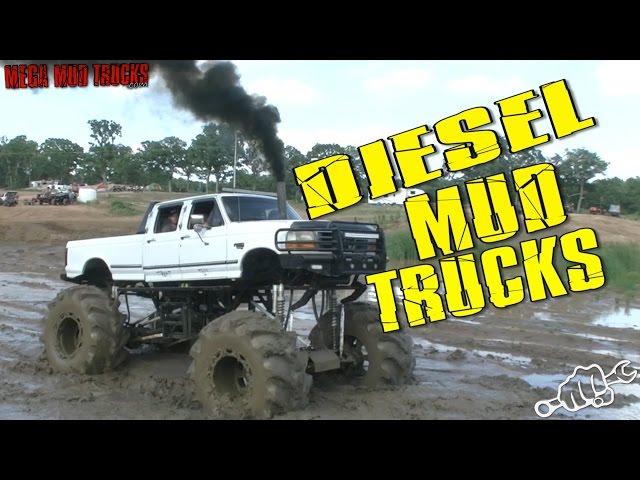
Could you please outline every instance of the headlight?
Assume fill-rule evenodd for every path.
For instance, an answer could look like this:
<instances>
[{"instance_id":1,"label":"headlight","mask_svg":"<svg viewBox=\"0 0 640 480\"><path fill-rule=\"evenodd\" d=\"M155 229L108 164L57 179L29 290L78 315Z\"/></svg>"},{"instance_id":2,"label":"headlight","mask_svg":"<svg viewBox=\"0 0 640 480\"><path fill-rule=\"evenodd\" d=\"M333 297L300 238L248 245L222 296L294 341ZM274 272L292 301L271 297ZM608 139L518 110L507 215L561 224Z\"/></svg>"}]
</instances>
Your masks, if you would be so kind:
<instances>
[{"instance_id":1,"label":"headlight","mask_svg":"<svg viewBox=\"0 0 640 480\"><path fill-rule=\"evenodd\" d=\"M289 231L279 231L276 240L278 249L283 250L313 250L317 248L317 237L316 232L312 231L287 230Z\"/></svg>"}]
</instances>

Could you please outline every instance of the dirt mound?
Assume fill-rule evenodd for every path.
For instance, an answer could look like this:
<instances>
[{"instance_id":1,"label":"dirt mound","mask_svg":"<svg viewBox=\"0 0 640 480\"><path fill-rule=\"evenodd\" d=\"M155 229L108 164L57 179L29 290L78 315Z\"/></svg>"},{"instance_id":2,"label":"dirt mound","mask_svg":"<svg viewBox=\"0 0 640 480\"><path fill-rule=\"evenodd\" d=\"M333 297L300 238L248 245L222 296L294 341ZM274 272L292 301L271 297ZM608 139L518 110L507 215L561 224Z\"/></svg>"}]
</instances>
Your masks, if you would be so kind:
<instances>
[{"instance_id":1,"label":"dirt mound","mask_svg":"<svg viewBox=\"0 0 640 480\"><path fill-rule=\"evenodd\" d=\"M636 243L640 242L640 222L633 220L602 215L579 214L571 214L566 225L568 230L573 230L577 228L593 228L595 231L601 243Z\"/></svg>"},{"instance_id":2,"label":"dirt mound","mask_svg":"<svg viewBox=\"0 0 640 480\"><path fill-rule=\"evenodd\" d=\"M28 206L21 205L11 208L0 208L0 241L15 242L46 243L54 243L93 237L123 235L134 232L140 220L139 217L120 217L108 215L102 210L92 206L82 205L60 206Z\"/></svg>"}]
</instances>

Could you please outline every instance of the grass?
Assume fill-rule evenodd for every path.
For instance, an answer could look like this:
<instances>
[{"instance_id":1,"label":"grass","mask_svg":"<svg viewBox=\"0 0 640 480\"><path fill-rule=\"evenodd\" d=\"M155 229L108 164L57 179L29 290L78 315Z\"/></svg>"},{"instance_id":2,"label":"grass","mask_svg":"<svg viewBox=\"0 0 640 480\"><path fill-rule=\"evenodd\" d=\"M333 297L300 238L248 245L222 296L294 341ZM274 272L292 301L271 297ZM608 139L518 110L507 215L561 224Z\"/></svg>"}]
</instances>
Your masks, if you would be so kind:
<instances>
[{"instance_id":1,"label":"grass","mask_svg":"<svg viewBox=\"0 0 640 480\"><path fill-rule=\"evenodd\" d=\"M601 258L604 266L604 270L607 286L608 286L625 294L631 296L640 289L640 245L636 244L627 244L622 243L605 245L596 251Z\"/></svg>"},{"instance_id":2,"label":"grass","mask_svg":"<svg viewBox=\"0 0 640 480\"><path fill-rule=\"evenodd\" d=\"M109 203L108 210L110 214L120 216L131 216L138 215L142 212L131 203L116 199L111 199Z\"/></svg>"},{"instance_id":3,"label":"grass","mask_svg":"<svg viewBox=\"0 0 640 480\"><path fill-rule=\"evenodd\" d=\"M391 261L401 264L407 262L420 263L416 245L409 229L397 230L387 233L385 237L386 243L387 255ZM476 239L474 248L459 253L464 254L472 253L479 257L484 251L502 245L489 244L485 244ZM435 259L441 258L440 254ZM439 253L439 248L435 250Z\"/></svg>"},{"instance_id":4,"label":"grass","mask_svg":"<svg viewBox=\"0 0 640 480\"><path fill-rule=\"evenodd\" d=\"M387 255L392 262L397 261L401 263L408 262L413 262L417 263L419 261L416 246L409 230L398 230L386 233L385 238L386 243Z\"/></svg>"},{"instance_id":5,"label":"grass","mask_svg":"<svg viewBox=\"0 0 640 480\"><path fill-rule=\"evenodd\" d=\"M633 297L640 289L640 244L622 243L616 243L603 246L593 252L600 256L604 267L607 288L615 291L627 297ZM390 260L390 267L399 268L420 263L413 238L408 230L401 230L388 233L386 237L387 254ZM569 265L557 247L554 264L566 284L566 269ZM477 259L481 253L496 245L485 245L480 242L476 242L476 248L462 253L474 252Z\"/></svg>"}]
</instances>

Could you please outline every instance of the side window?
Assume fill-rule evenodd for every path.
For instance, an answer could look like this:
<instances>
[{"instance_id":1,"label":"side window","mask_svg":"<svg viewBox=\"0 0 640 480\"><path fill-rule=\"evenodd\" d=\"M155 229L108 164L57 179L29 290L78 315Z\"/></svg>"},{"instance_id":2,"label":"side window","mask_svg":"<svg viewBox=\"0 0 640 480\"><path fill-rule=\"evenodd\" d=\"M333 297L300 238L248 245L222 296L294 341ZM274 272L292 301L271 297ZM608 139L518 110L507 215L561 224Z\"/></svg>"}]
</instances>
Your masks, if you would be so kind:
<instances>
[{"instance_id":1,"label":"side window","mask_svg":"<svg viewBox=\"0 0 640 480\"><path fill-rule=\"evenodd\" d=\"M224 222L220 209L216 201L214 204L213 209L210 215L208 223L211 227L216 227L221 226L225 223Z\"/></svg>"},{"instance_id":2,"label":"side window","mask_svg":"<svg viewBox=\"0 0 640 480\"><path fill-rule=\"evenodd\" d=\"M158 212L154 230L154 233L164 233L173 232L177 230L182 204L178 204L160 208Z\"/></svg>"},{"instance_id":3,"label":"side window","mask_svg":"<svg viewBox=\"0 0 640 480\"><path fill-rule=\"evenodd\" d=\"M219 208L215 200L208 200L195 203L192 208L188 225L188 229L193 229L193 226L197 223L204 223L212 227L215 227L223 225L223 219Z\"/></svg>"},{"instance_id":4,"label":"side window","mask_svg":"<svg viewBox=\"0 0 640 480\"><path fill-rule=\"evenodd\" d=\"M194 225L198 223L208 223L207 221L215 205L215 200L209 200L207 201L201 201L193 204L189 218L188 229L193 229Z\"/></svg>"}]
</instances>

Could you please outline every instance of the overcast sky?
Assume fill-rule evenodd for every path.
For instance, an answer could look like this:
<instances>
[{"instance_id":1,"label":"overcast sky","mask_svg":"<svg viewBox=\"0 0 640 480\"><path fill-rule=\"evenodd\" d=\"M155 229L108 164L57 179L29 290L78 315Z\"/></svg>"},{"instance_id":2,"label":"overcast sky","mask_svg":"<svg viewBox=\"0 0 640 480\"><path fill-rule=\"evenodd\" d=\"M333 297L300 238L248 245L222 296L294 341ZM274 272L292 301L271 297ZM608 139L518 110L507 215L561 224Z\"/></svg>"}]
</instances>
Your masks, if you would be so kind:
<instances>
[{"instance_id":1,"label":"overcast sky","mask_svg":"<svg viewBox=\"0 0 640 480\"><path fill-rule=\"evenodd\" d=\"M494 128L502 134L495 101L531 89L538 91L540 85L561 79L567 79L582 118L596 116L597 126L564 139L553 140L542 148L545 154L561 153L567 148L583 147L596 152L610 164L607 175L625 178L640 175L637 167L639 138L634 112L640 109L640 62L636 61L236 61L242 83L249 92L263 95L280 110L282 121L278 129L282 140L305 153L316 143L334 143L357 146L425 124L432 127L438 120L476 106L488 106L494 114ZM123 136L119 141L136 149L143 140L156 140L169 136L177 136L188 142L201 131L202 123L189 114L175 108L159 77L151 76L149 88L135 90L119 87L73 89L11 90L0 88L0 135L9 138L23 134L39 143L49 137L68 138L88 149L90 119L111 119L123 125ZM537 134L553 133L547 117L535 122ZM545 109L542 99L530 101L532 107ZM438 144L431 133L424 140Z\"/></svg>"}]
</instances>

